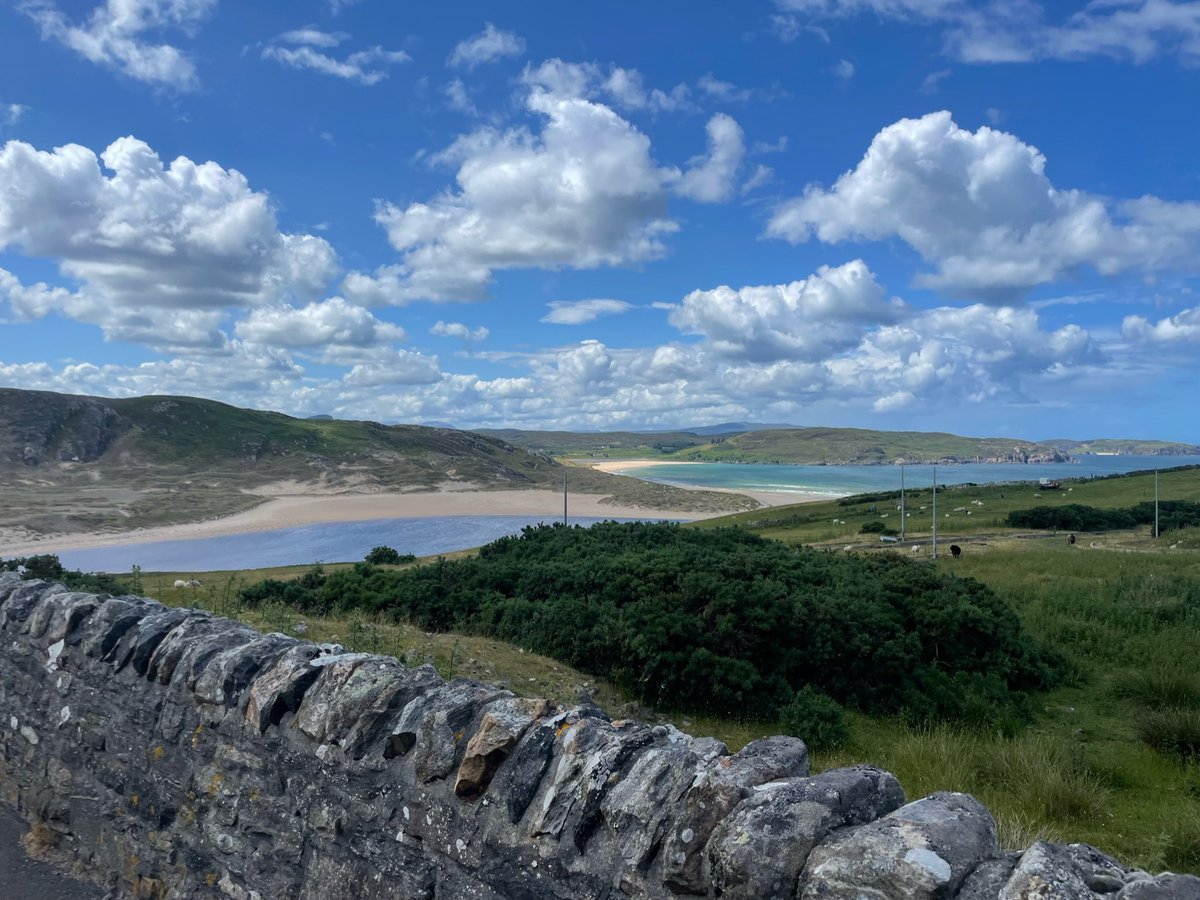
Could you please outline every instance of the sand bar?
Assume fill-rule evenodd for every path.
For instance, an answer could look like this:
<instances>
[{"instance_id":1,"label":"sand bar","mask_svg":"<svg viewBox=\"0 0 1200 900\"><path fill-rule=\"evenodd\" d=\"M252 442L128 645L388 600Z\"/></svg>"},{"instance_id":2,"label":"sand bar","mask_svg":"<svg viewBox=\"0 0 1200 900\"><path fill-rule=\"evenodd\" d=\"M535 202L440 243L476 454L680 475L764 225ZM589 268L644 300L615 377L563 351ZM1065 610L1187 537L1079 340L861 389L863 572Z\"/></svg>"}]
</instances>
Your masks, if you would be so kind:
<instances>
[{"instance_id":1,"label":"sand bar","mask_svg":"<svg viewBox=\"0 0 1200 900\"><path fill-rule=\"evenodd\" d=\"M490 491L450 490L427 492L352 494L322 494L302 493L272 496L256 508L228 516L192 523L93 534L54 534L37 540L0 534L0 556L23 556L67 550L245 534L320 523L365 521L390 518L505 515L545 515L548 521L561 519L563 508L562 493L548 490L508 490ZM601 504L604 495L569 494L568 516L626 518L657 518L689 521L724 514ZM759 492L740 492L768 506L799 502L794 494Z\"/></svg>"},{"instance_id":2,"label":"sand bar","mask_svg":"<svg viewBox=\"0 0 1200 900\"><path fill-rule=\"evenodd\" d=\"M589 460L585 463L596 470L612 474L617 474L628 471L655 466L688 466L707 465L708 463L696 461L664 460L644 459L619 459Z\"/></svg>"}]
</instances>

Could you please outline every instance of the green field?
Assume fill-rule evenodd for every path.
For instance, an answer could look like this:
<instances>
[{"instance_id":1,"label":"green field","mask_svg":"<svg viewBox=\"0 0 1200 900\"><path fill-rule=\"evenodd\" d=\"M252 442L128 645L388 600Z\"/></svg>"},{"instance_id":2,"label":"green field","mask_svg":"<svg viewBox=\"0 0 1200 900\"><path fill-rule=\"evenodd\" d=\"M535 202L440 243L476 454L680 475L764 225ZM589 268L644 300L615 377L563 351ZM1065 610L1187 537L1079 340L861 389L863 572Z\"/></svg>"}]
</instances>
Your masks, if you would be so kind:
<instances>
[{"instance_id":1,"label":"green field","mask_svg":"<svg viewBox=\"0 0 1200 900\"><path fill-rule=\"evenodd\" d=\"M1005 847L1022 847L1038 837L1089 842L1137 867L1200 873L1200 638L1200 528L1171 532L1156 541L1146 530L1094 535L1070 546L1064 536L1022 534L1001 526L1006 512L1038 503L1071 502L1113 508L1153 499L1152 474L1068 484L1054 494L1028 486L961 487L939 492L939 514L949 499L951 518L938 520L941 536L964 547L963 558L919 562L982 581L1015 611L1029 632L1068 659L1069 683L1036 696L1034 723L1013 737L949 726L915 727L897 719L850 714L851 740L842 750L814 756L815 769L868 761L895 772L912 798L937 790L962 790L981 798L996 815ZM238 586L254 580L303 576L310 566L280 570L201 574L203 586L185 591L169 587L185 573L143 574L141 590L168 603L201 605L271 630L292 631L302 621L311 640L339 640L353 648L391 654L413 663L433 662L443 674L502 682L517 694L545 696L571 704L582 686L612 713L661 720L668 715L632 703L614 688L547 657L485 637L435 633L364 617L316 618L274 603L248 610L237 599ZM868 521L878 521L887 501L857 499L747 513L731 518L749 528L791 543L820 543L837 550L851 543L865 552L895 552L857 530ZM733 748L778 729L779 725L679 714L668 718L693 734L715 734ZM1200 469L1164 471L1159 484L1163 499L1200 499ZM931 517L915 517L916 536L927 535ZM971 517L953 511L957 506L976 511ZM848 524L831 526L834 516Z\"/></svg>"}]
</instances>

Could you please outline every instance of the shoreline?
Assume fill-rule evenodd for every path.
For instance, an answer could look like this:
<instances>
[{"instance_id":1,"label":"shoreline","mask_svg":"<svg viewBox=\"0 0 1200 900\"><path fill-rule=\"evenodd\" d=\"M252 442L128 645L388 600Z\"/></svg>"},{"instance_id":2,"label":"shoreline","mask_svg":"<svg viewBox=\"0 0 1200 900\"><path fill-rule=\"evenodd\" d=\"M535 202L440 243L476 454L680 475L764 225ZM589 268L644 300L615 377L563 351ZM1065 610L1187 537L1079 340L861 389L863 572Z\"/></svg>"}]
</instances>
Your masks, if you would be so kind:
<instances>
[{"instance_id":1,"label":"shoreline","mask_svg":"<svg viewBox=\"0 0 1200 900\"><path fill-rule=\"evenodd\" d=\"M562 518L562 493L550 490L443 490L427 492L352 494L287 493L272 494L260 505L242 512L203 521L139 528L128 531L93 534L56 533L32 540L27 534L0 534L0 556L21 556L165 541L185 540L274 531L307 525L369 521L381 519L503 515L546 516L549 522ZM692 521L729 514L725 512L661 509L600 503L608 494L570 494L568 500L568 517L629 518L666 519ZM730 491L754 498L764 506L779 506L799 502L794 494L756 491Z\"/></svg>"}]
</instances>

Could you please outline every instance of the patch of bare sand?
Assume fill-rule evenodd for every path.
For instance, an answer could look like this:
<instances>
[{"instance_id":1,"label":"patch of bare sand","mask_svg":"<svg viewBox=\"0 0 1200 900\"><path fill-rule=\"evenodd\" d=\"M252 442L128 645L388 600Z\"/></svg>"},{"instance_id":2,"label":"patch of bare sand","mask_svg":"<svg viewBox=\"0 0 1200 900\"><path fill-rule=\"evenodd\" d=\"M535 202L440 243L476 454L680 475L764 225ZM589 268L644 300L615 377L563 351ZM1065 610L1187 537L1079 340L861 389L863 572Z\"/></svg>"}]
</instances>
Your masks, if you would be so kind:
<instances>
[{"instance_id":1,"label":"patch of bare sand","mask_svg":"<svg viewBox=\"0 0 1200 900\"><path fill-rule=\"evenodd\" d=\"M282 485L272 490L255 491L269 498L256 508L223 517L185 524L135 529L126 532L98 534L54 534L32 540L30 534L14 528L0 535L0 556L18 556L67 550L157 541L193 539L260 532L310 524L416 517L511 515L545 516L548 522L562 517L562 493L546 490L445 490L416 493L335 494L304 493L286 494ZM666 510L601 503L607 495L571 494L568 500L568 517L641 518L693 520L725 514L680 510ZM794 494L738 491L768 506L799 502Z\"/></svg>"}]
</instances>

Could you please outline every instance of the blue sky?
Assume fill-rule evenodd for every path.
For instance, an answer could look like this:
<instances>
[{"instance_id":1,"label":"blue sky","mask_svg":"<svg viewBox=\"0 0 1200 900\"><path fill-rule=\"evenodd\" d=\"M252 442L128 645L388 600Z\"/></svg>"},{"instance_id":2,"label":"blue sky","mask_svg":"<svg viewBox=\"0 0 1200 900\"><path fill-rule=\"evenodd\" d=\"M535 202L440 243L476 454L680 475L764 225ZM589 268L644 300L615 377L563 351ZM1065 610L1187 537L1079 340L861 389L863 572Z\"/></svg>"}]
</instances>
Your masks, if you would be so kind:
<instances>
[{"instance_id":1,"label":"blue sky","mask_svg":"<svg viewBox=\"0 0 1200 900\"><path fill-rule=\"evenodd\" d=\"M957 0L767 0L744 2L394 4L378 0L237 4L224 0L0 1L0 385L102 395L194 394L254 408L385 421L591 430L699 425L735 420L931 430L1028 438L1119 436L1197 441L1200 391L1200 183L1196 98L1200 96L1200 3L1153 0L964 3Z\"/></svg>"}]
</instances>

